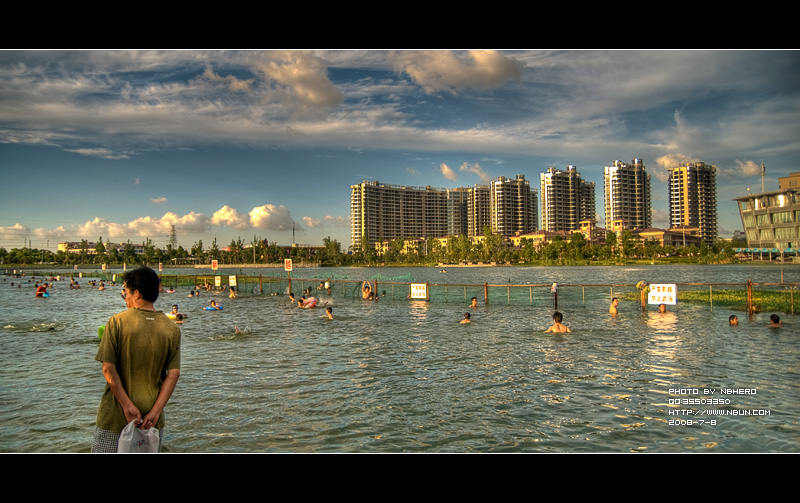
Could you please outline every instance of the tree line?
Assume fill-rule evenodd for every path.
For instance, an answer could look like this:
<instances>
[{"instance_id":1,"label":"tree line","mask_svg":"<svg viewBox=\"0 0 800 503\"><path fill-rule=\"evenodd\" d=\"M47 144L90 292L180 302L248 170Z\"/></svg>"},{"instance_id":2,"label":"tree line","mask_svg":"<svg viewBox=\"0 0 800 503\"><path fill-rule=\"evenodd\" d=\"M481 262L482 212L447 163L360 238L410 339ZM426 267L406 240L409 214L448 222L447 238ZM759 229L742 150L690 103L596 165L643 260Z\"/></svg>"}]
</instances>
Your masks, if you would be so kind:
<instances>
[{"instance_id":1,"label":"tree line","mask_svg":"<svg viewBox=\"0 0 800 503\"><path fill-rule=\"evenodd\" d=\"M641 259L709 263L728 263L736 261L735 247L745 247L747 243L718 240L713 245L663 246L655 239L643 240L630 231L608 232L604 244L589 243L578 231L568 238L557 236L550 242L538 246L532 241L522 237L519 246L514 246L486 227L482 241L476 242L464 235L450 237L445 240L396 239L389 242L384 251L378 250L364 237L360 246L345 251L336 239L324 238L321 247L284 247L255 237L248 243L240 238L231 241L226 249L220 248L215 238L207 248L200 239L188 250L180 246L167 245L165 249L157 248L149 238L142 244L142 253L136 253L134 245L130 241L119 248L104 244L101 236L92 249L86 240L82 240L78 252L51 251L31 248L0 249L0 264L49 264L61 266L104 264L155 265L160 263L175 265L210 264L212 260L218 260L220 264L277 264L290 257L300 264L310 263L327 266L372 265L426 265L472 263L573 264L599 263Z\"/></svg>"}]
</instances>

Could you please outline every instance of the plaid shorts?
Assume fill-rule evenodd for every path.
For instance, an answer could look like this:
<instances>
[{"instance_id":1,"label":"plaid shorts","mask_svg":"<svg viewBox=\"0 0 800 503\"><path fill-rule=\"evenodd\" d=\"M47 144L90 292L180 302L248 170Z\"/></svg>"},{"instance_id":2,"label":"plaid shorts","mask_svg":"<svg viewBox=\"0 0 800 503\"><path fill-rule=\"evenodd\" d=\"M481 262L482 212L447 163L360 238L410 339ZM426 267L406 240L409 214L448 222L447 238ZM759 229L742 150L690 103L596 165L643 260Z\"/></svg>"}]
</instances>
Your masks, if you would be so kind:
<instances>
[{"instance_id":1,"label":"plaid shorts","mask_svg":"<svg viewBox=\"0 0 800 503\"><path fill-rule=\"evenodd\" d=\"M116 432L102 429L95 427L91 453L116 453L118 449L118 445L121 432ZM159 432L159 442L158 451L160 454L164 433L164 429L162 428Z\"/></svg>"}]
</instances>

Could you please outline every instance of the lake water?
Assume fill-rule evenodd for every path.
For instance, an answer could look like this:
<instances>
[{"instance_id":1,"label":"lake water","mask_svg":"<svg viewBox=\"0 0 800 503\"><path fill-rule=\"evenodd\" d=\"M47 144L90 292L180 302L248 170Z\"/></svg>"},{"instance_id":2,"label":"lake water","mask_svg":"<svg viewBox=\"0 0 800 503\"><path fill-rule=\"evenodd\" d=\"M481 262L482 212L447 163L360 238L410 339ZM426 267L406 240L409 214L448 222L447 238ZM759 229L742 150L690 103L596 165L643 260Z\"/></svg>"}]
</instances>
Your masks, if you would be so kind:
<instances>
[{"instance_id":1,"label":"lake water","mask_svg":"<svg viewBox=\"0 0 800 503\"><path fill-rule=\"evenodd\" d=\"M166 411L165 452L229 453L278 452L440 453L635 452L665 453L800 452L800 331L794 316L783 313L783 329L767 329L769 312L748 316L707 304L681 304L660 315L654 308L642 314L635 299L622 301L617 318L607 314L612 288L563 288L558 305L572 334L548 334L554 302L547 289L491 289L489 305L483 303L482 290L455 286L429 302L406 300L385 283L378 290L390 289L387 297L376 303L335 294L346 287L342 281L412 274L414 281L453 284L599 284L672 283L781 282L800 282L800 267L736 266L539 267L449 268L444 275L436 268L294 269L293 279L333 276L333 298L319 297L333 307L335 320L323 319L324 309L300 310L284 296L242 294L236 300L204 293L198 298L187 298L188 286L162 296L155 305L166 312L174 302L190 317L182 326L182 375ZM100 291L89 288L84 277L79 290L69 290L69 276L54 285L49 298L34 298L34 285L5 275L0 281L0 439L0 452L88 452L104 379L95 359L98 326L125 307L117 286ZM468 325L459 324L471 296L481 300ZM224 302L223 312L202 310L213 297ZM733 312L741 318L739 327L728 327L727 318ZM270 270L256 269L242 272L269 275ZM721 394L728 390L748 390L747 394ZM619 286L613 295L631 290Z\"/></svg>"}]
</instances>

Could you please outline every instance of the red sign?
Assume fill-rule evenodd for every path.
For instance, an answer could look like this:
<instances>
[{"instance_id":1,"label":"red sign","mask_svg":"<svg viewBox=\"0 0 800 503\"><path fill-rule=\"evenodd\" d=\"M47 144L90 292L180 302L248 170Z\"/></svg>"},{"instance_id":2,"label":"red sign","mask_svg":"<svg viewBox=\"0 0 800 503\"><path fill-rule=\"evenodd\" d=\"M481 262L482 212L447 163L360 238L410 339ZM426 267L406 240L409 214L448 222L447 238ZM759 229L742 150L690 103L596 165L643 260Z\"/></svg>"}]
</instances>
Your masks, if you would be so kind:
<instances>
[{"instance_id":1,"label":"red sign","mask_svg":"<svg viewBox=\"0 0 800 503\"><path fill-rule=\"evenodd\" d=\"M212 260L212 270L216 271L218 268L218 260Z\"/></svg>"},{"instance_id":2,"label":"red sign","mask_svg":"<svg viewBox=\"0 0 800 503\"><path fill-rule=\"evenodd\" d=\"M285 271L292 271L292 259L285 259L284 264Z\"/></svg>"}]
</instances>

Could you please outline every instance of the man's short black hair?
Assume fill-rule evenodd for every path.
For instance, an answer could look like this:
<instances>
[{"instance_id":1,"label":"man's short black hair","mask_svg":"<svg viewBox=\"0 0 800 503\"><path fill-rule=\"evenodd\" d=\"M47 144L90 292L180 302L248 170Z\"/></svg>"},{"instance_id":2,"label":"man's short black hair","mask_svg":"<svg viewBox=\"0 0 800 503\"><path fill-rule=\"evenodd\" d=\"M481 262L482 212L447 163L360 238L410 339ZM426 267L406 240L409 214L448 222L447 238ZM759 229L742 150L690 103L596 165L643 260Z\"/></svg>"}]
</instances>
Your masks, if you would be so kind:
<instances>
[{"instance_id":1,"label":"man's short black hair","mask_svg":"<svg viewBox=\"0 0 800 503\"><path fill-rule=\"evenodd\" d=\"M553 314L553 320L557 323L561 323L563 319L563 317L561 313L557 311Z\"/></svg>"},{"instance_id":2,"label":"man's short black hair","mask_svg":"<svg viewBox=\"0 0 800 503\"><path fill-rule=\"evenodd\" d=\"M154 302L158 299L160 282L158 275L153 269L144 266L131 270L124 273L123 278L126 288L130 291L139 291L143 299L149 302Z\"/></svg>"}]
</instances>

